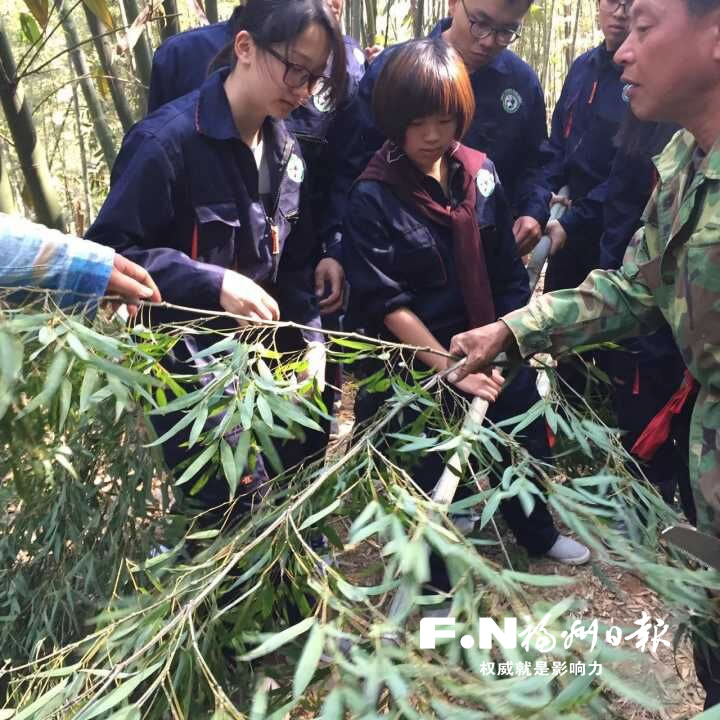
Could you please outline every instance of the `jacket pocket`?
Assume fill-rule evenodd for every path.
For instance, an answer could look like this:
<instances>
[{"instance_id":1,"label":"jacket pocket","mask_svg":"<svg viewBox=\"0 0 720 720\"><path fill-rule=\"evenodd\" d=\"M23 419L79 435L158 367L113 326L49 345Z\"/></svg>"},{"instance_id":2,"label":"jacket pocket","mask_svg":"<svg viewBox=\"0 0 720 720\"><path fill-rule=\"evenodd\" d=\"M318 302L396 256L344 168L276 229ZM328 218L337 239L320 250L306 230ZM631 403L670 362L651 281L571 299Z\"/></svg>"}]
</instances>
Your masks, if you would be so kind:
<instances>
[{"instance_id":1,"label":"jacket pocket","mask_svg":"<svg viewBox=\"0 0 720 720\"><path fill-rule=\"evenodd\" d=\"M662 283L661 264L662 256L657 256L647 262L638 263L637 267L639 274L649 290L653 293L659 289Z\"/></svg>"},{"instance_id":2,"label":"jacket pocket","mask_svg":"<svg viewBox=\"0 0 720 720\"><path fill-rule=\"evenodd\" d=\"M237 233L242 226L237 207L234 203L218 203L216 204L195 206L196 225L197 233L193 240L193 254L200 260L227 267L231 267L235 256L235 245Z\"/></svg>"},{"instance_id":3,"label":"jacket pocket","mask_svg":"<svg viewBox=\"0 0 720 720\"><path fill-rule=\"evenodd\" d=\"M403 278L409 285L419 288L428 288L442 286L447 282L447 272L444 261L431 232L425 226L419 225L403 231L402 235L403 239L395 244L393 263L397 276Z\"/></svg>"}]
</instances>

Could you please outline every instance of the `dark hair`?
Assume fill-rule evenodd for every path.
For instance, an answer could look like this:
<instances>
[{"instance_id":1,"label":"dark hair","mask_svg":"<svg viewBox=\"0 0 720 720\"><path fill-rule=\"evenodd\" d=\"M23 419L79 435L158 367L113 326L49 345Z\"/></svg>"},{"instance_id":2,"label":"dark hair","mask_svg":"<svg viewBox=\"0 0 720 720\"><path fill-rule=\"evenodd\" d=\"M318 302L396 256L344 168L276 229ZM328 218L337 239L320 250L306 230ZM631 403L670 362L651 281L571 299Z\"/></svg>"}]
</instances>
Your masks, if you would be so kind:
<instances>
[{"instance_id":1,"label":"dark hair","mask_svg":"<svg viewBox=\"0 0 720 720\"><path fill-rule=\"evenodd\" d=\"M615 145L626 155L636 157L649 158L661 152L675 133L680 129L677 125L670 123L651 122L638 119L628 107L615 140Z\"/></svg>"},{"instance_id":2,"label":"dark hair","mask_svg":"<svg viewBox=\"0 0 720 720\"><path fill-rule=\"evenodd\" d=\"M238 33L244 30L250 34L258 47L264 49L272 45L284 45L287 51L295 38L304 32L309 25L317 23L327 32L331 47L332 65L330 76L332 89L328 99L333 103L344 97L346 85L346 66L345 43L336 19L327 6L324 0L247 0L245 6L236 6L229 20L230 29L233 40L219 52L210 65L208 73L226 65L234 66L236 58L234 52L234 40Z\"/></svg>"},{"instance_id":3,"label":"dark hair","mask_svg":"<svg viewBox=\"0 0 720 720\"><path fill-rule=\"evenodd\" d=\"M690 12L695 15L703 15L713 10L720 8L720 0L687 0L688 7Z\"/></svg>"},{"instance_id":4,"label":"dark hair","mask_svg":"<svg viewBox=\"0 0 720 720\"><path fill-rule=\"evenodd\" d=\"M407 42L394 51L382 69L376 82L372 98L372 108L376 124L383 134L398 145L403 146L406 130L413 120L435 114L449 114L457 117L456 139L460 140L469 128L475 111L475 101L471 83L465 66L459 54L440 37Z\"/></svg>"}]
</instances>

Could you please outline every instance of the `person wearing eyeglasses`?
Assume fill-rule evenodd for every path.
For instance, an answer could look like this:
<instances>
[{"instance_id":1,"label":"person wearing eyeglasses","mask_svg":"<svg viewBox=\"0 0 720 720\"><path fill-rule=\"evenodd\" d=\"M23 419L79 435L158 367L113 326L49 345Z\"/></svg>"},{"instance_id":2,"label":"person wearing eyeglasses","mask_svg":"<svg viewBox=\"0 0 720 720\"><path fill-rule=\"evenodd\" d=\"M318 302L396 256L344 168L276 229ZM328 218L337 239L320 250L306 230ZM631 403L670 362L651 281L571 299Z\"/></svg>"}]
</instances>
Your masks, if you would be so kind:
<instances>
[{"instance_id":1,"label":"person wearing eyeglasses","mask_svg":"<svg viewBox=\"0 0 720 720\"><path fill-rule=\"evenodd\" d=\"M338 97L338 103L330 103L326 95L317 94L291 112L285 121L287 127L299 140L307 170L311 209L315 228L316 257L315 281L322 315L331 314L340 309L343 300L344 274L340 264L341 254L336 235L341 223L326 211L334 205L327 198L340 191L334 180L334 169L339 163L338 157L344 153L345 141L337 119L349 103L365 70L365 54L352 37L343 36L348 80L344 96ZM230 64L232 54L224 51L241 28L244 6L237 6L228 20L197 28L172 36L157 49L153 57L148 105L148 113L199 87L212 69ZM325 0L329 9L339 24L343 13L344 0Z\"/></svg>"},{"instance_id":2,"label":"person wearing eyeglasses","mask_svg":"<svg viewBox=\"0 0 720 720\"><path fill-rule=\"evenodd\" d=\"M324 348L313 278L313 246L309 219L301 203L305 167L297 140L288 132L283 119L303 104L323 93L332 102L345 91L346 67L342 35L324 0L248 0L232 42L233 64L211 74L199 89L166 104L133 127L126 136L112 172L110 192L86 237L111 247L148 270L168 303L210 311L226 311L262 321L283 319L314 328L300 333L286 328L278 332L275 343L280 351L305 352L309 372L321 385L324 371ZM188 333L165 361L171 371L194 374L213 360L209 357L196 358L198 351L218 338ZM228 484L221 478L208 482L196 496L205 507L216 507L228 499ZM193 452L181 445L188 438L181 431L162 445L168 465L173 469ZM152 322L187 322L188 314L166 310L152 312ZM181 417L172 414L152 416L160 435L174 425ZM232 330L238 323L214 318L220 329ZM289 467L304 455L285 462Z\"/></svg>"},{"instance_id":3,"label":"person wearing eyeglasses","mask_svg":"<svg viewBox=\"0 0 720 720\"><path fill-rule=\"evenodd\" d=\"M522 22L533 0L449 0L449 18L441 21L430 33L430 37L441 37L460 54L470 74L476 109L464 141L469 147L486 153L493 162L511 203L514 215L513 231L520 254L528 253L538 241L549 214L550 190L544 184L543 164L548 161L546 109L543 92L536 73L509 48L522 33ZM373 119L371 100L374 86L384 65L399 45L385 50L373 61L363 77L355 101L355 111L348 114L346 165L343 172L355 178L360 174L374 153L386 141Z\"/></svg>"}]
</instances>

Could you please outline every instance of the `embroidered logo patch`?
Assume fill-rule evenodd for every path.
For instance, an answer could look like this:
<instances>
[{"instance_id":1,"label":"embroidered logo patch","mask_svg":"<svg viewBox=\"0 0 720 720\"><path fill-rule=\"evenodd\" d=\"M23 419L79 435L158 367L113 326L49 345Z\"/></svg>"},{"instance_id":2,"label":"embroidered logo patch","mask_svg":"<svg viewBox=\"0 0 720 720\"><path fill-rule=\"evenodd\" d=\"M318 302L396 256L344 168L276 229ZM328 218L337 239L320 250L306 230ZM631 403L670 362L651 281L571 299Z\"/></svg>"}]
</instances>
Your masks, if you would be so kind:
<instances>
[{"instance_id":1,"label":"embroidered logo patch","mask_svg":"<svg viewBox=\"0 0 720 720\"><path fill-rule=\"evenodd\" d=\"M329 88L323 92L313 96L313 103L315 107L319 112L326 113L333 109L330 95L331 91Z\"/></svg>"},{"instance_id":2,"label":"embroidered logo patch","mask_svg":"<svg viewBox=\"0 0 720 720\"><path fill-rule=\"evenodd\" d=\"M511 88L506 90L502 93L501 100L502 107L507 114L513 114L517 112L523 101L521 96L517 90Z\"/></svg>"},{"instance_id":3,"label":"embroidered logo patch","mask_svg":"<svg viewBox=\"0 0 720 720\"><path fill-rule=\"evenodd\" d=\"M496 185L494 175L489 171L485 169L481 169L476 176L476 181L478 190L483 197L486 198L490 197L494 191Z\"/></svg>"},{"instance_id":4,"label":"embroidered logo patch","mask_svg":"<svg viewBox=\"0 0 720 720\"><path fill-rule=\"evenodd\" d=\"M287 172L288 177L295 183L301 183L304 177L305 168L303 162L299 156L293 153L288 163Z\"/></svg>"},{"instance_id":5,"label":"embroidered logo patch","mask_svg":"<svg viewBox=\"0 0 720 720\"><path fill-rule=\"evenodd\" d=\"M356 60L361 66L365 63L366 59L364 54L362 50L358 47L353 49L353 54Z\"/></svg>"}]
</instances>

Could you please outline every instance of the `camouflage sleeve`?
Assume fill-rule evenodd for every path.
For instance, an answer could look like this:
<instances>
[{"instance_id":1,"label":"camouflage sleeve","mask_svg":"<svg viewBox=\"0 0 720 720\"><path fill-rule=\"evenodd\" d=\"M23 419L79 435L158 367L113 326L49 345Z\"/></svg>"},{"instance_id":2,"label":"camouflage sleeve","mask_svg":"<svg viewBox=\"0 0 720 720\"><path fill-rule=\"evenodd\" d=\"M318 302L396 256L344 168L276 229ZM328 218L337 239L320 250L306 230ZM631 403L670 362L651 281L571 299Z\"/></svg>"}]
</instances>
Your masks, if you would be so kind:
<instances>
[{"instance_id":1,"label":"camouflage sleeve","mask_svg":"<svg viewBox=\"0 0 720 720\"><path fill-rule=\"evenodd\" d=\"M661 326L664 319L651 292L645 284L638 268L639 260L647 254L643 233L641 229L633 239L619 270L593 270L578 288L558 291L537 297L526 307L505 315L502 319L513 333L523 358L538 352L562 353L580 345L648 334Z\"/></svg>"}]
</instances>

